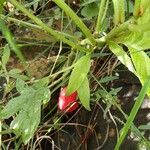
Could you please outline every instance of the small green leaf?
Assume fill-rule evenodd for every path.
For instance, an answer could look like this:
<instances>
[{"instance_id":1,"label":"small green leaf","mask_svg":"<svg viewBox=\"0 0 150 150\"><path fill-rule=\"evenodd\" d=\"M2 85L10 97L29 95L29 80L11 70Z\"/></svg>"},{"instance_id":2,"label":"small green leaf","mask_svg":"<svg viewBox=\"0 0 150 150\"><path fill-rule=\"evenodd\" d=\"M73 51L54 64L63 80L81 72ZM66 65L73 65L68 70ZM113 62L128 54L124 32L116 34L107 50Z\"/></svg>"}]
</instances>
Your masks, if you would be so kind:
<instances>
[{"instance_id":1,"label":"small green leaf","mask_svg":"<svg viewBox=\"0 0 150 150\"><path fill-rule=\"evenodd\" d=\"M90 108L90 91L88 78L86 77L77 91L78 93L78 95L82 105L88 110L92 110Z\"/></svg>"},{"instance_id":2,"label":"small green leaf","mask_svg":"<svg viewBox=\"0 0 150 150\"><path fill-rule=\"evenodd\" d=\"M94 3L91 3L86 6L81 10L81 14L85 17L90 19L95 16L97 16L99 9L98 8L98 4L93 2Z\"/></svg>"},{"instance_id":3,"label":"small green leaf","mask_svg":"<svg viewBox=\"0 0 150 150\"><path fill-rule=\"evenodd\" d=\"M116 79L118 79L118 77L116 76L107 76L103 78L101 78L99 82L102 83L106 83L112 81Z\"/></svg>"},{"instance_id":4,"label":"small green leaf","mask_svg":"<svg viewBox=\"0 0 150 150\"><path fill-rule=\"evenodd\" d=\"M138 128L138 129L143 130L150 130L150 124L146 124L148 125L140 125Z\"/></svg>"},{"instance_id":5,"label":"small green leaf","mask_svg":"<svg viewBox=\"0 0 150 150\"><path fill-rule=\"evenodd\" d=\"M123 48L114 42L110 41L111 42L108 42L110 50L117 56L118 60L120 60L122 64L124 64L131 72L135 73L135 71L134 67L130 58L127 54L123 49Z\"/></svg>"},{"instance_id":6,"label":"small green leaf","mask_svg":"<svg viewBox=\"0 0 150 150\"><path fill-rule=\"evenodd\" d=\"M81 85L87 75L87 74L89 71L91 63L90 65L90 59L91 55L89 54L88 54L84 56L79 59L76 64L72 72L70 77L69 82L67 89L67 95L69 95L78 89Z\"/></svg>"},{"instance_id":7,"label":"small green leaf","mask_svg":"<svg viewBox=\"0 0 150 150\"><path fill-rule=\"evenodd\" d=\"M10 53L10 49L8 45L7 44L4 48L4 49L2 57L2 63L5 67L8 61L9 61Z\"/></svg>"}]
</instances>

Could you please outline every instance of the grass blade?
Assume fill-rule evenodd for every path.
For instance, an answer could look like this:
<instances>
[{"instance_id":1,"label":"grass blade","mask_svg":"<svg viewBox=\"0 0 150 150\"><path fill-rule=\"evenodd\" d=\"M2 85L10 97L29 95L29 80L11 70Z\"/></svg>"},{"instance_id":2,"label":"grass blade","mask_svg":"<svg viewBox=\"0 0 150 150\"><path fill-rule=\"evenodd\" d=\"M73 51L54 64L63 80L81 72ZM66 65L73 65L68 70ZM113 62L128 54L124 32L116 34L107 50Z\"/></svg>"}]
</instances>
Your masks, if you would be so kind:
<instances>
[{"instance_id":1,"label":"grass blade","mask_svg":"<svg viewBox=\"0 0 150 150\"><path fill-rule=\"evenodd\" d=\"M117 143L115 147L115 150L118 150L120 146L128 132L129 128L130 128L135 117L141 105L146 94L148 89L150 86L150 76L147 81L142 88L136 101L127 120L127 121L124 126L121 133Z\"/></svg>"}]
</instances>

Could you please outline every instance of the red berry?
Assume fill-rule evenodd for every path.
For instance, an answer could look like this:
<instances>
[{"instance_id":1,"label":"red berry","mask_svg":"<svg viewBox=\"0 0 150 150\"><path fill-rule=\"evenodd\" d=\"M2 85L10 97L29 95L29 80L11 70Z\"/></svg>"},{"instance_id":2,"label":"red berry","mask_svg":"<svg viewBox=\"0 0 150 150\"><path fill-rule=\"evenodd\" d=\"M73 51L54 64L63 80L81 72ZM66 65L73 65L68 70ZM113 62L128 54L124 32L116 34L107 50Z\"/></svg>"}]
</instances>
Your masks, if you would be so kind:
<instances>
[{"instance_id":1,"label":"red berry","mask_svg":"<svg viewBox=\"0 0 150 150\"><path fill-rule=\"evenodd\" d=\"M78 107L77 96L77 92L75 92L71 94L68 96L66 96L66 93L67 87L65 87L61 89L58 102L58 108L63 111L67 112L71 112L77 109Z\"/></svg>"}]
</instances>

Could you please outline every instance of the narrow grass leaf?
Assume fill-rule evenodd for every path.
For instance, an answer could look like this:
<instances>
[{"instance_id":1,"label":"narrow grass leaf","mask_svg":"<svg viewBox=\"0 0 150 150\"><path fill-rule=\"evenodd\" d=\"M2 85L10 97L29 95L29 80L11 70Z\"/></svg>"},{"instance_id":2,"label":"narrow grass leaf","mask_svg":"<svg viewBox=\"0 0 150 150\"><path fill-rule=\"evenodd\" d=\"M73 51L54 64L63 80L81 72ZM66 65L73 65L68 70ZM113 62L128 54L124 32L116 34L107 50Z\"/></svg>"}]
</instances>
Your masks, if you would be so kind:
<instances>
[{"instance_id":1,"label":"narrow grass leaf","mask_svg":"<svg viewBox=\"0 0 150 150\"><path fill-rule=\"evenodd\" d=\"M118 150L120 146L128 132L128 131L131 126L138 111L141 105L146 94L148 89L149 89L150 85L150 75L147 80L144 84L144 85L141 90L138 97L137 98L135 103L131 111L126 123L125 124L122 130L119 138L115 147L115 150Z\"/></svg>"},{"instance_id":2,"label":"narrow grass leaf","mask_svg":"<svg viewBox=\"0 0 150 150\"><path fill-rule=\"evenodd\" d=\"M15 53L19 59L23 62L24 65L25 63L25 59L22 53L17 46L17 45L11 33L7 27L6 26L4 22L5 21L0 18L0 29L2 32L7 41L11 48Z\"/></svg>"},{"instance_id":3,"label":"narrow grass leaf","mask_svg":"<svg viewBox=\"0 0 150 150\"><path fill-rule=\"evenodd\" d=\"M8 45L7 44L4 48L4 50L2 56L2 63L5 67L8 61L9 61L10 53L10 49Z\"/></svg>"}]
</instances>

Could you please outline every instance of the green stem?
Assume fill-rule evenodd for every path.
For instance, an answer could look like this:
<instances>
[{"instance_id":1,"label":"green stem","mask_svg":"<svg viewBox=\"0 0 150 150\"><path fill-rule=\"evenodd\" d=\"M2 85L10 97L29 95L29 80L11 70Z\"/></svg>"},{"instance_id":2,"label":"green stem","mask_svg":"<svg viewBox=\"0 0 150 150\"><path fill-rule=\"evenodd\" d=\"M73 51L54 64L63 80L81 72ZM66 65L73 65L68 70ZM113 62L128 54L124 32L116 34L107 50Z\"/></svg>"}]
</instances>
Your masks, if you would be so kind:
<instances>
[{"instance_id":1,"label":"green stem","mask_svg":"<svg viewBox=\"0 0 150 150\"><path fill-rule=\"evenodd\" d=\"M63 0L51 0L53 1L61 8L66 12L66 13L75 23L81 30L83 32L93 45L97 44L96 43L96 42L91 32L90 31L82 21L75 13Z\"/></svg>"},{"instance_id":2,"label":"green stem","mask_svg":"<svg viewBox=\"0 0 150 150\"><path fill-rule=\"evenodd\" d=\"M31 13L23 6L20 4L15 0L9 0L9 2L10 2L25 14L38 25L41 26L44 31L52 35L57 39L58 39L71 46L72 48L77 49L81 51L87 52L91 51L91 49L87 49L81 46L80 46L73 42L69 40L64 36L58 32L57 32L49 27L45 24L39 19Z\"/></svg>"},{"instance_id":3,"label":"green stem","mask_svg":"<svg viewBox=\"0 0 150 150\"><path fill-rule=\"evenodd\" d=\"M99 7L99 11L97 20L96 29L96 33L99 33L101 29L104 19L104 18L106 15L106 14L108 7L109 0L102 0Z\"/></svg>"},{"instance_id":4,"label":"green stem","mask_svg":"<svg viewBox=\"0 0 150 150\"><path fill-rule=\"evenodd\" d=\"M142 88L137 99L136 100L136 101L131 111L126 123L123 128L117 143L115 147L115 150L119 150L119 148L124 139L127 134L129 129L132 124L135 117L141 105L146 94L148 89L150 86L150 78L148 78L147 82L145 84Z\"/></svg>"},{"instance_id":5,"label":"green stem","mask_svg":"<svg viewBox=\"0 0 150 150\"><path fill-rule=\"evenodd\" d=\"M11 21L15 23L17 25L19 25L27 27L31 27L33 29L38 29L42 30L42 27L38 25L33 24L31 23L16 19L17 18L8 17L1 14L0 13L0 18L1 18L7 21ZM63 36L67 37L65 38L70 38L77 41L77 37L63 32L55 31L56 32L62 35Z\"/></svg>"}]
</instances>

